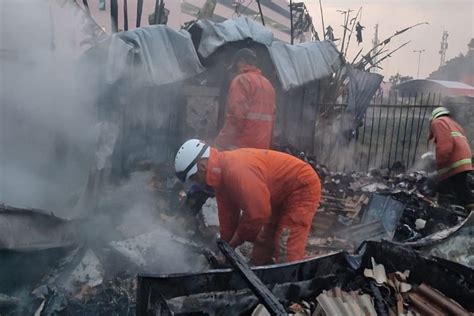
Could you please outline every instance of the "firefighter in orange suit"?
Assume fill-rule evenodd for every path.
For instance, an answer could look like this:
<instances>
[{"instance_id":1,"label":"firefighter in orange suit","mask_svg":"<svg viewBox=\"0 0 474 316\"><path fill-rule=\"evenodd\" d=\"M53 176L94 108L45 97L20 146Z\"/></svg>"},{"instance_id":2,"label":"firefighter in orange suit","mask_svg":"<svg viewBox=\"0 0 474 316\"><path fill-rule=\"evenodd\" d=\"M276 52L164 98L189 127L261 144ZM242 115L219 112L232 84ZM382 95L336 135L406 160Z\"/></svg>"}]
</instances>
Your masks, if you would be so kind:
<instances>
[{"instance_id":1,"label":"firefighter in orange suit","mask_svg":"<svg viewBox=\"0 0 474 316\"><path fill-rule=\"evenodd\" d=\"M217 200L221 237L234 248L246 241L254 243L251 263L255 265L288 262L303 259L308 236L321 196L321 184L318 176L311 166L299 159L284 153L268 150L246 148L220 152L199 140L193 139L183 143L176 156L175 168L178 178L183 182L190 180L209 185L215 190Z\"/></svg>"},{"instance_id":2,"label":"firefighter in orange suit","mask_svg":"<svg viewBox=\"0 0 474 316\"><path fill-rule=\"evenodd\" d=\"M472 155L469 143L465 133L461 126L450 117L450 111L444 107L438 107L433 110L431 120L429 140L433 139L436 146L436 161L438 177L440 178L439 189L446 191L446 189L454 191L460 204L470 210L474 210L474 198L468 184L467 177L468 173L473 170L472 163Z\"/></svg>"},{"instance_id":3,"label":"firefighter in orange suit","mask_svg":"<svg viewBox=\"0 0 474 316\"><path fill-rule=\"evenodd\" d=\"M226 106L227 111L224 125L215 140L214 145L221 150L228 150L247 147L251 148L270 149L271 142L276 110L275 91L268 79L263 76L261 72L256 66L257 59L255 53L247 48L237 51L229 68L239 71L230 84Z\"/></svg>"}]
</instances>

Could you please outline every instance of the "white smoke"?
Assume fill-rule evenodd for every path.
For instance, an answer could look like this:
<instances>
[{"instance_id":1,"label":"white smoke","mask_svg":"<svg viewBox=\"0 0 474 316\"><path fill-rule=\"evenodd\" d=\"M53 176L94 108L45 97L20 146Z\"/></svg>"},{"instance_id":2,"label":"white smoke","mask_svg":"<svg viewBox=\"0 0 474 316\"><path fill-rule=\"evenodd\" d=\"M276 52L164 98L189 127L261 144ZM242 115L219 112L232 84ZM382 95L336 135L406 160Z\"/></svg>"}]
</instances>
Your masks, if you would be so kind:
<instances>
[{"instance_id":1,"label":"white smoke","mask_svg":"<svg viewBox=\"0 0 474 316\"><path fill-rule=\"evenodd\" d=\"M65 208L73 202L80 186L85 182L93 138L92 128L96 122L93 101L98 92L79 76L80 65L79 57L88 46L78 44L89 36L80 32L84 22L84 14L70 1L20 0L2 0L0 7L1 24L0 59L1 70L0 119L0 202L16 206L42 208L60 213L66 212Z\"/></svg>"}]
</instances>

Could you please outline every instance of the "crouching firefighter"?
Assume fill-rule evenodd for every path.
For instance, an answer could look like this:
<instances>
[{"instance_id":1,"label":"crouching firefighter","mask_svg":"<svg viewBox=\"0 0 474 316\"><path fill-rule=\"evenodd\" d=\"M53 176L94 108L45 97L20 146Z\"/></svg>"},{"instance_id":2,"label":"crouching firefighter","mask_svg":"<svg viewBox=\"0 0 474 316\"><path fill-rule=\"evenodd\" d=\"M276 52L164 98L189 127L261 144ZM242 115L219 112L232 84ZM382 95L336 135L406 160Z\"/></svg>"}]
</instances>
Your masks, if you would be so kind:
<instances>
[{"instance_id":1,"label":"crouching firefighter","mask_svg":"<svg viewBox=\"0 0 474 316\"><path fill-rule=\"evenodd\" d=\"M472 155L468 140L461 126L450 117L450 111L444 107L437 107L432 111L429 140L433 139L436 147L436 163L438 176L440 181L438 186L441 191L453 190L459 203L469 210L474 210L474 199L467 180L468 173L472 171Z\"/></svg>"},{"instance_id":2,"label":"crouching firefighter","mask_svg":"<svg viewBox=\"0 0 474 316\"><path fill-rule=\"evenodd\" d=\"M268 150L246 148L221 152L199 140L193 139L185 142L180 148L176 156L175 167L177 176L182 182L191 181L207 184L213 188L217 199L221 238L227 242L234 248L247 241L254 244L251 261L255 265L288 262L303 259L308 236L314 215L319 204L321 193L321 184L317 174L310 165L299 159L284 153Z\"/></svg>"}]
</instances>

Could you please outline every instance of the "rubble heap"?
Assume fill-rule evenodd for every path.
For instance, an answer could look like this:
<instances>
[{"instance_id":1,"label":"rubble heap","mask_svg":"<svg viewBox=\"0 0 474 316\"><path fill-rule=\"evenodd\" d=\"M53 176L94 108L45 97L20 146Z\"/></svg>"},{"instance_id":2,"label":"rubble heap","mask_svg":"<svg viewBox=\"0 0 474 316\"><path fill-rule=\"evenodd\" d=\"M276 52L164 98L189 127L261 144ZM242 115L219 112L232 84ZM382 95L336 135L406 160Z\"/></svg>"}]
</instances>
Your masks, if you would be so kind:
<instances>
[{"instance_id":1,"label":"rubble heap","mask_svg":"<svg viewBox=\"0 0 474 316\"><path fill-rule=\"evenodd\" d=\"M363 275L357 276L351 283L344 285L345 290L338 286L323 291L313 300L304 300L297 303L293 303L288 306L289 315L308 316L343 315L420 315L471 315L468 311L457 302L446 296L441 292L424 283L416 285L409 282L410 270L387 273L383 264L378 264L372 256L370 267L363 270ZM258 305L251 316L258 316L267 315L261 305Z\"/></svg>"},{"instance_id":2,"label":"rubble heap","mask_svg":"<svg viewBox=\"0 0 474 316\"><path fill-rule=\"evenodd\" d=\"M303 160L310 164L317 172L321 178L323 190L321 202L313 223L313 228L308 243L308 256L315 255L341 249L354 250L363 240L378 240L383 239L401 242L414 242L435 233L456 225L469 215L463 207L453 204L453 200L449 196L437 199L430 182L429 173L424 171L405 172L404 167L397 163L390 169L381 170L373 169L368 172L331 172L325 166L318 164L315 158L288 146L281 146L279 149Z\"/></svg>"},{"instance_id":3,"label":"rubble heap","mask_svg":"<svg viewBox=\"0 0 474 316\"><path fill-rule=\"evenodd\" d=\"M266 316L271 314L280 315L277 311L284 307L287 315L467 315L474 310L473 295L473 270L458 264L441 259L426 257L411 249L385 241L379 242L364 242L355 253L339 252L288 264L257 267L252 269L253 274L262 281L265 285L250 284L248 279L251 275L235 266L234 269L209 271L204 273L152 276L138 275L137 312L142 314L159 315L177 314L182 315L217 315L221 314ZM262 297L264 288L272 292Z\"/></svg>"}]
</instances>

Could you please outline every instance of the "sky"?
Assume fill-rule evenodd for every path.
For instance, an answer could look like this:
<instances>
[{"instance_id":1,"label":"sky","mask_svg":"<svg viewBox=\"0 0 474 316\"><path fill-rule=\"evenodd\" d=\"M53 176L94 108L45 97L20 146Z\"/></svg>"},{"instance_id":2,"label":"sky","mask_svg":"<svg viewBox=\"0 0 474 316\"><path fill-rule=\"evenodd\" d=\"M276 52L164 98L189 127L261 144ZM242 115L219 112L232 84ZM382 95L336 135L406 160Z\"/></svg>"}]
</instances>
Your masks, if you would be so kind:
<instances>
[{"instance_id":1,"label":"sky","mask_svg":"<svg viewBox=\"0 0 474 316\"><path fill-rule=\"evenodd\" d=\"M360 24L366 27L363 32L363 42L358 46L354 40L350 45L348 56L351 62L362 46L365 52L371 49L374 36L375 25L379 23L379 39L383 40L397 31L420 22L428 22L430 25L422 25L408 31L393 39L389 45L389 49L394 49L405 42L410 41L412 42L381 63L383 69L378 72L385 76L384 81L398 72L403 75L408 75L416 78L419 54L413 50L425 50L421 55L419 78L425 78L440 66L440 45L443 31L448 31L448 49L446 53L446 61L468 51L467 45L474 36L474 1L470 0L369 0L362 1L352 0L321 0L323 8L325 26L332 25L336 38L342 38L343 15L336 10L353 9L351 17L355 17L358 9L362 6L362 12ZM322 34L321 18L319 0L305 0L318 33Z\"/></svg>"}]
</instances>

